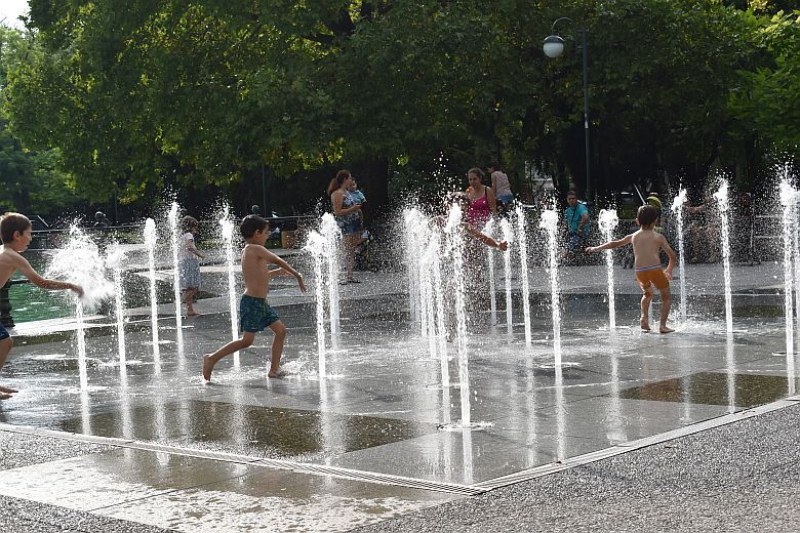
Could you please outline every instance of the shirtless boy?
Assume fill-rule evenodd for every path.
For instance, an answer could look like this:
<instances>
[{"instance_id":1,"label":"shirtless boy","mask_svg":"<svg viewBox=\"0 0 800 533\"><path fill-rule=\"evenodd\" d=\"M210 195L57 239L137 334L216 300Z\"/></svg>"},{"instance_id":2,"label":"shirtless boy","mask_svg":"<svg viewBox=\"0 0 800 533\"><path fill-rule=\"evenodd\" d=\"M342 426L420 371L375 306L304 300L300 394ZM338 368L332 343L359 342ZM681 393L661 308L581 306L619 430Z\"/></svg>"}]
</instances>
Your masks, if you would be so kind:
<instances>
[{"instance_id":1,"label":"shirtless boy","mask_svg":"<svg viewBox=\"0 0 800 533\"><path fill-rule=\"evenodd\" d=\"M247 243L242 252L241 263L245 289L240 301L240 330L242 334L240 339L230 342L211 354L204 354L202 372L204 380L210 381L214 366L222 358L252 345L256 333L268 327L273 331L274 337L271 352L271 364L268 376L274 378L281 376L280 362L287 333L287 329L276 313L267 302L269 280L277 274L289 274L296 278L301 291L305 292L306 288L304 283L303 276L282 259L266 249L264 245L269 235L269 226L266 220L256 215L247 215L240 225L240 233ZM278 269L268 270L268 264L278 265Z\"/></svg>"},{"instance_id":2,"label":"shirtless boy","mask_svg":"<svg viewBox=\"0 0 800 533\"><path fill-rule=\"evenodd\" d=\"M14 273L18 271L39 287L50 290L65 289L74 290L80 297L83 293L83 289L79 285L44 278L37 273L20 253L26 250L32 240L32 226L30 220L22 214L10 212L0 217L0 237L3 243L0 253L0 286L5 285ZM0 323L0 368L2 368L13 345L13 341L6 329ZM17 390L11 388L0 386L0 399L9 399Z\"/></svg>"},{"instance_id":3,"label":"shirtless boy","mask_svg":"<svg viewBox=\"0 0 800 533\"><path fill-rule=\"evenodd\" d=\"M634 265L636 278L643 292L641 303L640 323L642 330L650 331L649 320L649 309L653 294L651 287L655 286L659 290L662 303L660 315L660 333L669 333L675 331L666 325L671 303L671 296L669 284L677 257L675 253L663 235L653 230L660 216L660 210L651 205L644 205L639 208L636 221L641 228L634 233L626 236L620 240L610 241L599 246L586 248L586 252L591 253L603 250L616 248L632 243L634 255ZM660 255L660 250L664 250L670 260L667 267L662 270Z\"/></svg>"}]
</instances>

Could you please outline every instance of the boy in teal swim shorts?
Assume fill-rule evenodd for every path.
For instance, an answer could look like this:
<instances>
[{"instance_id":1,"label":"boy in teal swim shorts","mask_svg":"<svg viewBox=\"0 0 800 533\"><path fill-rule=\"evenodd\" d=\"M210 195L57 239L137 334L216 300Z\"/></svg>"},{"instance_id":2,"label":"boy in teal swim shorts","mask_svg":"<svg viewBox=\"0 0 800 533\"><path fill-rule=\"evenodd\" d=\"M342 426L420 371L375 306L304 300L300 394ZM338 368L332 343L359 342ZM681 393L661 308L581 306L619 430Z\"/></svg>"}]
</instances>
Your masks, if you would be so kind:
<instances>
[{"instance_id":1,"label":"boy in teal swim shorts","mask_svg":"<svg viewBox=\"0 0 800 533\"><path fill-rule=\"evenodd\" d=\"M255 334L267 327L273 331L274 337L271 352L271 364L268 376L273 379L281 376L280 361L287 333L287 329L276 313L267 302L269 281L272 277L281 273L288 273L296 278L301 291L305 292L306 288L304 283L303 276L282 259L263 247L269 235L269 226L266 220L256 215L247 215L240 225L241 236L247 241L242 253L241 260L245 291L240 300L240 330L242 334L240 339L230 342L213 353L204 355L202 373L204 380L210 381L213 368L218 361L226 356L251 346L255 338ZM268 270L268 264L278 265L278 269Z\"/></svg>"}]
</instances>

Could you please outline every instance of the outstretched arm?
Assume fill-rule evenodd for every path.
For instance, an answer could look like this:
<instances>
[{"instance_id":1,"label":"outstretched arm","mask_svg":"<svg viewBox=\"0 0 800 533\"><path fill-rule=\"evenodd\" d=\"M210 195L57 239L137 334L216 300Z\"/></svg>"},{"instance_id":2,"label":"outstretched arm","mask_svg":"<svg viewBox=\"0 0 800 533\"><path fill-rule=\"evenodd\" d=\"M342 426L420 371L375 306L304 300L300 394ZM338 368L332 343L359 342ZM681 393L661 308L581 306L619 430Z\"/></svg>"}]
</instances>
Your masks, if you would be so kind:
<instances>
[{"instance_id":1,"label":"outstretched arm","mask_svg":"<svg viewBox=\"0 0 800 533\"><path fill-rule=\"evenodd\" d=\"M34 284L39 287L48 290L59 290L70 289L77 293L79 297L83 295L83 289L78 285L72 283L43 278L34 270L26 259L19 257L17 265L17 270L27 278Z\"/></svg>"},{"instance_id":2,"label":"outstretched arm","mask_svg":"<svg viewBox=\"0 0 800 533\"><path fill-rule=\"evenodd\" d=\"M591 253L603 250L617 248L631 243L632 235L631 233L623 238L618 240L610 241L598 246L592 247L587 247L586 250L587 253Z\"/></svg>"},{"instance_id":3,"label":"outstretched arm","mask_svg":"<svg viewBox=\"0 0 800 533\"><path fill-rule=\"evenodd\" d=\"M497 241L489 236L479 231L471 225L465 223L465 229L468 234L477 239L486 245L490 247L499 249L505 252L508 248L508 243L505 241Z\"/></svg>"},{"instance_id":4,"label":"outstretched arm","mask_svg":"<svg viewBox=\"0 0 800 533\"><path fill-rule=\"evenodd\" d=\"M278 266L278 267L296 278L301 291L305 293L306 289L303 276L300 273L290 266L287 262L265 248L261 248L260 251L265 254L267 262ZM272 277L268 272L268 276Z\"/></svg>"}]
</instances>

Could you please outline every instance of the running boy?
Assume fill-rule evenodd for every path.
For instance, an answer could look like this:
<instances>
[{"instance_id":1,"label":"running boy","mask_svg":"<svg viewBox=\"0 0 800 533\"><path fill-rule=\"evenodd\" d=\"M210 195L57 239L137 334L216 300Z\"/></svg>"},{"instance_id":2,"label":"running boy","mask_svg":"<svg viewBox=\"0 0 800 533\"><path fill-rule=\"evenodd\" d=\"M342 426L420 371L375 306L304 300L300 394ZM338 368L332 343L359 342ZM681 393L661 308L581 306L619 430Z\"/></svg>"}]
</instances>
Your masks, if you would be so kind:
<instances>
[{"instance_id":1,"label":"running boy","mask_svg":"<svg viewBox=\"0 0 800 533\"><path fill-rule=\"evenodd\" d=\"M301 291L305 292L306 288L304 283L303 276L282 259L266 249L264 245L269 235L269 226L266 220L256 215L248 215L242 220L240 231L247 244L242 251L241 262L245 291L240 300L240 329L242 337L225 345L214 353L204 355L202 373L204 379L209 382L214 366L220 359L237 351L247 348L253 343L256 333L268 327L273 331L274 337L271 352L271 364L268 376L273 379L282 376L280 364L287 329L276 313L267 302L269 279L280 273L292 274L297 280ZM276 264L278 269L268 270L268 264Z\"/></svg>"},{"instance_id":2,"label":"running boy","mask_svg":"<svg viewBox=\"0 0 800 533\"><path fill-rule=\"evenodd\" d=\"M660 315L660 333L667 333L674 332L666 324L671 304L671 296L669 284L676 261L676 255L663 235L653 230L660 216L660 210L652 205L644 205L639 208L636 221L641 228L634 233L626 236L620 240L610 241L599 246L586 248L586 252L591 253L603 250L616 248L632 243L634 256L634 266L636 278L644 294L641 301L641 310L640 323L642 330L650 331L649 320L649 309L653 294L652 289L653 284L659 291L662 303ZM664 250L669 259L667 267L662 270L660 255L660 250Z\"/></svg>"},{"instance_id":3,"label":"running boy","mask_svg":"<svg viewBox=\"0 0 800 533\"><path fill-rule=\"evenodd\" d=\"M83 294L83 289L75 284L43 278L33 269L28 261L19 254L26 250L32 239L32 225L29 219L21 214L10 212L0 217L0 237L3 243L0 253L0 286L5 285L14 273L18 271L36 285L44 289L71 289L80 296ZM0 323L0 368L2 368L13 345L13 341L5 328ZM0 386L0 399L7 399L18 390Z\"/></svg>"}]
</instances>

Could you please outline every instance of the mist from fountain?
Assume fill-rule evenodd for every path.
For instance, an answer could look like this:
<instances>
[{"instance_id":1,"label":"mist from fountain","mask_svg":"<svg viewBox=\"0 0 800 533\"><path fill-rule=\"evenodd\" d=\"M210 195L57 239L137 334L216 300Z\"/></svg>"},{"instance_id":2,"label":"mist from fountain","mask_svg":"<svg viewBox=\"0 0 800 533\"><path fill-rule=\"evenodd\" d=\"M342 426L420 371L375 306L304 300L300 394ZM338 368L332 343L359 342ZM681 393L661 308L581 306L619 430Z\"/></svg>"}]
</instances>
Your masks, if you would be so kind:
<instances>
[{"instance_id":1,"label":"mist from fountain","mask_svg":"<svg viewBox=\"0 0 800 533\"><path fill-rule=\"evenodd\" d=\"M228 206L226 205L219 220L225 253L225 261L227 273L229 305L231 325L231 336L234 341L239 338L238 329L238 316L237 293L235 281L234 233L234 223ZM234 367L238 369L240 366L240 355L238 351L233 354L234 358Z\"/></svg>"},{"instance_id":2,"label":"mist from fountain","mask_svg":"<svg viewBox=\"0 0 800 533\"><path fill-rule=\"evenodd\" d=\"M539 227L545 230L547 237L547 246L549 263L548 270L550 280L551 296L551 308L553 328L553 339L554 363L558 368L562 364L561 341L561 322L560 307L559 303L560 299L560 290L558 276L558 236L557 238L559 216L556 210L548 209L541 213Z\"/></svg>"},{"instance_id":3,"label":"mist from fountain","mask_svg":"<svg viewBox=\"0 0 800 533\"><path fill-rule=\"evenodd\" d=\"M320 380L326 377L326 352L325 329L325 310L326 282L324 277L325 269L325 240L319 232L313 231L309 233L305 246L305 249L311 253L313 260L313 268L315 279L316 330L317 334L318 360L318 373Z\"/></svg>"},{"instance_id":4,"label":"mist from fountain","mask_svg":"<svg viewBox=\"0 0 800 533\"><path fill-rule=\"evenodd\" d=\"M331 344L333 349L338 349L340 333L339 280L340 270L339 266L341 231L333 215L327 212L321 217L320 232L325 241L324 253L327 264L328 294L328 303L331 337Z\"/></svg>"},{"instance_id":5,"label":"mist from fountain","mask_svg":"<svg viewBox=\"0 0 800 533\"><path fill-rule=\"evenodd\" d=\"M730 252L729 217L729 189L727 179L722 179L719 189L712 195L716 201L721 223L721 240L724 280L725 309L726 315L726 332L733 333L732 304L731 275Z\"/></svg>"},{"instance_id":6,"label":"mist from fountain","mask_svg":"<svg viewBox=\"0 0 800 533\"><path fill-rule=\"evenodd\" d=\"M445 228L448 246L448 255L452 269L452 285L453 289L456 321L455 339L457 348L461 405L461 427L470 427L471 419L468 353L467 346L466 301L465 273L463 252L464 248L462 222L462 211L459 205L454 203L451 207Z\"/></svg>"},{"instance_id":7,"label":"mist from fountain","mask_svg":"<svg viewBox=\"0 0 800 533\"><path fill-rule=\"evenodd\" d=\"M490 301L490 306L491 324L496 326L497 320L496 282L495 279L495 251L492 247L487 247L487 254L488 274ZM490 219L484 227L483 232L494 239L496 233L495 228L496 226L495 219Z\"/></svg>"},{"instance_id":8,"label":"mist from fountain","mask_svg":"<svg viewBox=\"0 0 800 533\"><path fill-rule=\"evenodd\" d=\"M180 208L177 202L172 202L168 215L168 219L171 235L171 240L173 267L173 285L175 305L176 341L181 352L183 348L182 316L181 297L181 290L179 260L179 250L181 235L181 231L179 218L180 212Z\"/></svg>"},{"instance_id":9,"label":"mist from fountain","mask_svg":"<svg viewBox=\"0 0 800 533\"><path fill-rule=\"evenodd\" d=\"M792 263L794 258L793 248L794 234L797 230L794 213L797 196L797 192L791 185L788 173L784 173L779 185L779 195L780 203L783 209L782 223L783 233L784 261L784 302L785 322L786 352L787 356L793 355L794 347L793 317L794 313L792 290L794 286L794 272Z\"/></svg>"},{"instance_id":10,"label":"mist from fountain","mask_svg":"<svg viewBox=\"0 0 800 533\"><path fill-rule=\"evenodd\" d=\"M127 364L126 357L125 324L124 325L125 311L125 307L124 303L125 293L122 275L122 266L125 259L125 252L119 244L115 243L109 248L106 257L106 263L112 270L113 275L114 297L114 305L116 324L119 364L122 372Z\"/></svg>"},{"instance_id":11,"label":"mist from fountain","mask_svg":"<svg viewBox=\"0 0 800 533\"><path fill-rule=\"evenodd\" d=\"M144 233L144 240L148 255L148 270L150 293L151 323L153 354L154 360L158 366L160 363L160 351L158 321L158 304L156 282L156 274L155 251L157 240L157 232L155 222L152 218L147 218L145 222Z\"/></svg>"},{"instance_id":12,"label":"mist from fountain","mask_svg":"<svg viewBox=\"0 0 800 533\"><path fill-rule=\"evenodd\" d=\"M613 254L611 249L604 250L605 254L607 277L607 286L609 317L609 329L613 331L616 327L614 269ZM599 212L598 223L605 241L609 241L613 239L613 233L619 223L619 219L615 209L604 209Z\"/></svg>"},{"instance_id":13,"label":"mist from fountain","mask_svg":"<svg viewBox=\"0 0 800 533\"><path fill-rule=\"evenodd\" d=\"M513 311L512 288L512 253L511 249L513 245L513 229L509 219L503 218L500 223L503 239L510 244L508 249L503 253L505 288L507 332L510 336L513 332Z\"/></svg>"},{"instance_id":14,"label":"mist from fountain","mask_svg":"<svg viewBox=\"0 0 800 533\"><path fill-rule=\"evenodd\" d=\"M687 201L687 192L685 188L681 188L679 192L674 199L671 207L677 224L678 252L679 283L680 301L679 314L680 312L680 322L685 324L687 316L687 303L686 286L685 263L684 223L684 207Z\"/></svg>"},{"instance_id":15,"label":"mist from fountain","mask_svg":"<svg viewBox=\"0 0 800 533\"><path fill-rule=\"evenodd\" d=\"M88 375L86 363L85 311L96 308L113 293L113 286L105 277L105 265L97 245L74 223L69 230L69 238L65 246L55 251L45 271L45 277L63 280L81 286L84 292L80 298L75 298L70 294L75 306L76 332L76 351L81 389L85 390L88 385Z\"/></svg>"},{"instance_id":16,"label":"mist from fountain","mask_svg":"<svg viewBox=\"0 0 800 533\"><path fill-rule=\"evenodd\" d=\"M522 303L524 323L524 329L526 346L532 346L532 331L530 303L530 286L528 264L528 255L525 212L520 204L515 208L516 233L517 249L519 254L520 274L522 285Z\"/></svg>"}]
</instances>

